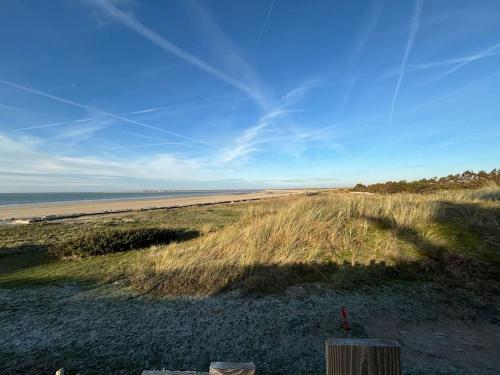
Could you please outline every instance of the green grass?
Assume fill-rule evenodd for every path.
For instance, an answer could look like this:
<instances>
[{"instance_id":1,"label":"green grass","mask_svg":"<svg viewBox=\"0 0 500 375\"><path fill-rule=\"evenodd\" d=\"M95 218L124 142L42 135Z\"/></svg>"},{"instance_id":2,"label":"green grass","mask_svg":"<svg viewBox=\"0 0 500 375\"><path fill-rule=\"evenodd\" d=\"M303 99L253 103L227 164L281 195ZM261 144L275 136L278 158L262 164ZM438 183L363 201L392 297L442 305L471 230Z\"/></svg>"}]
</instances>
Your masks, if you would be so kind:
<instances>
[{"instance_id":1,"label":"green grass","mask_svg":"<svg viewBox=\"0 0 500 375\"><path fill-rule=\"evenodd\" d=\"M126 251L143 248L153 245L165 244L174 241L180 241L197 237L200 232L193 230L170 229L155 227L123 228L118 227L96 230L86 233L79 237L73 238L56 244L50 247L50 252L59 257L86 257Z\"/></svg>"},{"instance_id":2,"label":"green grass","mask_svg":"<svg viewBox=\"0 0 500 375\"><path fill-rule=\"evenodd\" d=\"M284 204L284 200L275 199L262 202L248 202L200 207L192 207L169 210L148 211L114 215L90 217L77 220L19 225L0 226L0 287L28 287L53 283L76 282L95 283L126 279L151 249L136 250L79 259L58 259L48 252L49 248L68 242L77 241L90 233L128 228L148 228L152 227L197 232L204 234L215 231L238 220L241 215L251 207L264 205L278 207Z\"/></svg>"},{"instance_id":3,"label":"green grass","mask_svg":"<svg viewBox=\"0 0 500 375\"><path fill-rule=\"evenodd\" d=\"M34 247L38 246L42 248L58 242L80 237L86 233L107 228L138 228L155 226L164 228L202 230L205 226L209 226L215 229L223 226L236 220L244 209L253 203L244 203L229 205L218 205L203 207L192 207L179 209L150 211L104 216L99 216L70 221L37 223L28 225L20 225L0 226L0 252L13 251L27 247Z\"/></svg>"}]
</instances>

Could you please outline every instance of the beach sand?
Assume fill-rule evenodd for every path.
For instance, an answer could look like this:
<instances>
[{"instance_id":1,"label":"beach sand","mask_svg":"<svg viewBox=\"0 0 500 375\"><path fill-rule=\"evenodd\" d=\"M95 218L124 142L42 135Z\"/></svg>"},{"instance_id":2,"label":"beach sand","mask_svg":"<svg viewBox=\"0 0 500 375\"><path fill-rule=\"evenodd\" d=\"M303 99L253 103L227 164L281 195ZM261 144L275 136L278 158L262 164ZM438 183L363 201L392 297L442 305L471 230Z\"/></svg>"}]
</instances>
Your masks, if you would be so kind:
<instances>
[{"instance_id":1,"label":"beach sand","mask_svg":"<svg viewBox=\"0 0 500 375\"><path fill-rule=\"evenodd\" d=\"M91 201L37 204L14 205L6 207L0 206L0 220L19 219L28 219L44 217L55 218L53 217L82 216L92 214L96 214L114 212L123 212L137 210L178 207L202 204L213 204L220 203L262 199L270 197L278 197L293 194L303 193L305 190L264 190L259 192L240 194L233 194L181 197L173 197L131 200Z\"/></svg>"}]
</instances>

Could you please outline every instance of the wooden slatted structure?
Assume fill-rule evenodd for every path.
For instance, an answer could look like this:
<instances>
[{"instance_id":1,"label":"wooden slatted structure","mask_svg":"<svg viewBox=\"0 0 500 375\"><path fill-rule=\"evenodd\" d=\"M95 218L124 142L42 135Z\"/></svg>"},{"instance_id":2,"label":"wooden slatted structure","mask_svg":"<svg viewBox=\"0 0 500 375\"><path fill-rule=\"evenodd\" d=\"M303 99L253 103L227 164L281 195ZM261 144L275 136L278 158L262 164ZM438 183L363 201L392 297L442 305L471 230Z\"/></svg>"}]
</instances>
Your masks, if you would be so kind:
<instances>
[{"instance_id":1,"label":"wooden slatted structure","mask_svg":"<svg viewBox=\"0 0 500 375\"><path fill-rule=\"evenodd\" d=\"M326 341L325 345L326 353L326 375L401 375L400 354L400 346L396 341L390 340L366 339L331 339Z\"/></svg>"}]
</instances>

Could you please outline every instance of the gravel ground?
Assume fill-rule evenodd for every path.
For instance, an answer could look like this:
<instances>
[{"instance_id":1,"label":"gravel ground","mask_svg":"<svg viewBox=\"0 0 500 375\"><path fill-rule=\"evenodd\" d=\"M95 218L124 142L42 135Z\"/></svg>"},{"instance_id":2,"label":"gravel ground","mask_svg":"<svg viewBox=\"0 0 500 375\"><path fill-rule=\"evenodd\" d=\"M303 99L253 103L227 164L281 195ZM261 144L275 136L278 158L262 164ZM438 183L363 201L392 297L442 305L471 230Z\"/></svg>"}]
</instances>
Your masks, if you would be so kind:
<instances>
[{"instance_id":1,"label":"gravel ground","mask_svg":"<svg viewBox=\"0 0 500 375\"><path fill-rule=\"evenodd\" d=\"M208 298L173 299L138 296L119 284L90 287L74 284L66 284L24 289L0 289L0 374L52 374L58 368L63 366L73 373L86 374L140 374L143 369L163 368L183 370L193 369L206 370L211 361L254 361L258 374L324 374L324 339L341 335L339 315L341 305L348 308L355 335L361 337L398 339L402 345L403 364L406 374L498 374L500 366L500 333L499 310L468 308L466 302L460 306L443 299L432 285L418 285L377 288L377 292L339 293L315 285L289 288L285 294L257 298L241 297L236 293Z\"/></svg>"}]
</instances>

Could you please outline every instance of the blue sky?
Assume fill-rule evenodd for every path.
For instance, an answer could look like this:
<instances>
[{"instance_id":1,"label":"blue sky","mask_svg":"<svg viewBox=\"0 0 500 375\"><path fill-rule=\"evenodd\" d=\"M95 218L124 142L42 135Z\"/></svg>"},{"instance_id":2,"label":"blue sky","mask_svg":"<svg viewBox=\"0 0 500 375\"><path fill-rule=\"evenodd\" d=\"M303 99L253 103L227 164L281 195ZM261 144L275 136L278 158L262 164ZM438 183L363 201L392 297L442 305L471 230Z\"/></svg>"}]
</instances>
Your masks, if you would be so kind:
<instances>
[{"instance_id":1,"label":"blue sky","mask_svg":"<svg viewBox=\"0 0 500 375\"><path fill-rule=\"evenodd\" d=\"M411 179L500 167L500 1L443 1L226 0L180 0L156 1L112 0L39 1L8 0L0 3L0 192L43 191L107 191L149 189L191 189L340 186L396 179Z\"/></svg>"}]
</instances>

